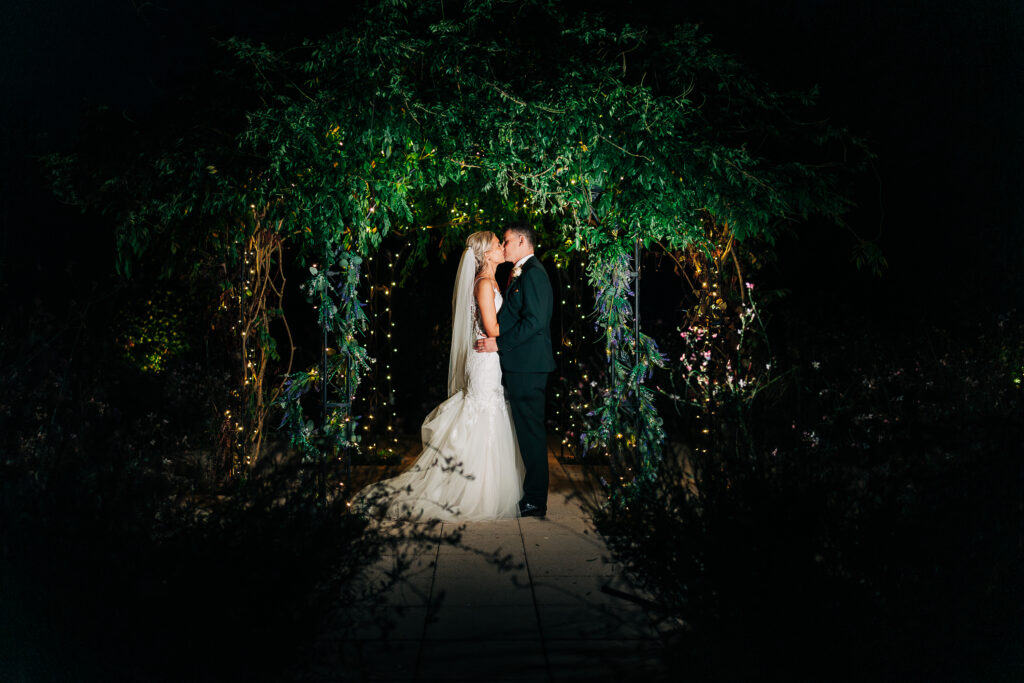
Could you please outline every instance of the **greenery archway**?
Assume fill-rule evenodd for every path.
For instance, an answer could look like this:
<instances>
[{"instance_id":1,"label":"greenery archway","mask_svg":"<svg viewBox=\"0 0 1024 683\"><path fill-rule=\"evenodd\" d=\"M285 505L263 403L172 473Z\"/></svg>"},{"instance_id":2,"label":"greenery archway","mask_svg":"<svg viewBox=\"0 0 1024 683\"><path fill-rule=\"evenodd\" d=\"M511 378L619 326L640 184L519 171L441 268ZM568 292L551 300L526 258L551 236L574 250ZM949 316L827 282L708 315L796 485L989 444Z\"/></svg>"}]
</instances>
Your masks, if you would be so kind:
<instances>
[{"instance_id":1,"label":"greenery archway","mask_svg":"<svg viewBox=\"0 0 1024 683\"><path fill-rule=\"evenodd\" d=\"M237 61L224 75L223 127L185 125L113 172L94 165L102 188L92 200L118 215L120 268L127 275L157 254L164 272L196 272L199 263L222 269L221 326L236 340L242 369L233 412L226 412L224 431L235 471L244 471L258 456L272 406L281 406L293 443L314 460L355 443L353 404L372 354L362 333L367 319L357 292L365 259L393 235L409 246L403 277L423 264L429 244L461 242L467 228L527 214L543 229L543 258L555 264L583 263L595 294L594 325L602 334L609 372L582 440L585 448L604 449L618 441L629 446L641 480L653 478L664 435L646 377L664 362L655 342L637 326L629 295L636 276L635 250L655 248L701 263L722 263L745 240L769 245L792 223L816 214L839 224L849 206L842 179L869 156L862 142L829 122L801 122L812 96L774 92L690 25L652 32L584 13L569 13L559 2L474 0L454 9L436 1L368 3L349 26L329 36L282 49L235 38L225 44ZM302 286L322 332L323 358L316 366L292 372L293 345L282 307L286 253L309 275ZM318 390L325 412L318 424L303 413L301 398ZM710 316L724 296L708 290L705 309ZM53 158L55 170L73 164L69 158ZM281 355L275 336L291 346ZM743 297L742 273L733 279Z\"/></svg>"}]
</instances>

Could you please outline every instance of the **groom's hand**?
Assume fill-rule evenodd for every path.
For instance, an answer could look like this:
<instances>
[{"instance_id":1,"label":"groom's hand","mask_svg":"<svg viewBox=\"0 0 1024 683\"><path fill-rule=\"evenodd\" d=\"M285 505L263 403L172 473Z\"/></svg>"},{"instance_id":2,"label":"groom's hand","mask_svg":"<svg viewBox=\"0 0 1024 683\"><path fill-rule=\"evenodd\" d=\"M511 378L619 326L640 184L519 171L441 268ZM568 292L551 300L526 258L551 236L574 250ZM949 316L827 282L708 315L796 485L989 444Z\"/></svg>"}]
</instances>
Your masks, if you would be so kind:
<instances>
[{"instance_id":1,"label":"groom's hand","mask_svg":"<svg viewBox=\"0 0 1024 683\"><path fill-rule=\"evenodd\" d=\"M497 352L498 350L496 338L492 337L488 337L486 338L478 339L475 343L474 347L477 352Z\"/></svg>"}]
</instances>

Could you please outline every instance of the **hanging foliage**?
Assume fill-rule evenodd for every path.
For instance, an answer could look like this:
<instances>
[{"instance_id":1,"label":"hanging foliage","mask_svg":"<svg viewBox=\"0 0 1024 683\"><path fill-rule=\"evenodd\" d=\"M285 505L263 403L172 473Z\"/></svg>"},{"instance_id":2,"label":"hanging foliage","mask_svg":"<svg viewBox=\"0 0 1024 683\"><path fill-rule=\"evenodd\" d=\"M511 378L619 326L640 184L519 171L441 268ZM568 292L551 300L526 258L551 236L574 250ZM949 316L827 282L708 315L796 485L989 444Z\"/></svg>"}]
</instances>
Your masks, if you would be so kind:
<instances>
[{"instance_id":1,"label":"hanging foliage","mask_svg":"<svg viewBox=\"0 0 1024 683\"><path fill-rule=\"evenodd\" d=\"M629 457L619 464L619 469L640 475L637 483L653 479L665 437L661 419L654 405L654 392L645 385L655 368L665 368L665 360L653 339L639 332L635 322L636 313L631 303L638 274L633 256L619 247L618 253L608 250L593 254L588 270L589 279L597 294L595 329L604 333L607 362L607 379L590 415L595 418L592 428L581 435L583 451L597 450L616 455L621 461L624 451Z\"/></svg>"},{"instance_id":2,"label":"hanging foliage","mask_svg":"<svg viewBox=\"0 0 1024 683\"><path fill-rule=\"evenodd\" d=\"M293 374L286 379L279 403L285 414L279 427L286 427L293 446L297 447L307 462L317 462L340 449L358 446L357 417L352 414L352 406L360 377L372 360L357 340L357 335L365 328L367 320L357 296L362 258L338 248L330 257L327 265L309 267L310 278L301 288L319 312L319 321L324 334L323 362L320 367ZM307 417L302 406L302 398L312 390L320 390L322 417L319 425ZM339 347L325 346L332 338Z\"/></svg>"}]
</instances>

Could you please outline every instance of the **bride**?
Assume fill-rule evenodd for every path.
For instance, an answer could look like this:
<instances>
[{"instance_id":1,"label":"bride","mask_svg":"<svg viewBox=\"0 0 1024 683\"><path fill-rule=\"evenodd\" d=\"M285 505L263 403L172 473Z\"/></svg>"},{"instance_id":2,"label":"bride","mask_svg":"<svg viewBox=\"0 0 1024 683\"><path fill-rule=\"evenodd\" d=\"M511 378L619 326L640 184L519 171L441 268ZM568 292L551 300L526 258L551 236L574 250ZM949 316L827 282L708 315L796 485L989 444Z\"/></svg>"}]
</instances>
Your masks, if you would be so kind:
<instances>
[{"instance_id":1,"label":"bride","mask_svg":"<svg viewBox=\"0 0 1024 683\"><path fill-rule=\"evenodd\" d=\"M370 514L403 519L464 521L516 517L523 490L524 469L503 389L498 353L474 353L473 344L477 338L498 336L497 313L503 303L494 275L496 266L504 261L503 247L494 233L484 231L469 235L459 264L453 297L453 321L448 380L448 397L427 416L421 427L422 451L412 466L400 475L377 483L358 492L354 505Z\"/></svg>"}]
</instances>

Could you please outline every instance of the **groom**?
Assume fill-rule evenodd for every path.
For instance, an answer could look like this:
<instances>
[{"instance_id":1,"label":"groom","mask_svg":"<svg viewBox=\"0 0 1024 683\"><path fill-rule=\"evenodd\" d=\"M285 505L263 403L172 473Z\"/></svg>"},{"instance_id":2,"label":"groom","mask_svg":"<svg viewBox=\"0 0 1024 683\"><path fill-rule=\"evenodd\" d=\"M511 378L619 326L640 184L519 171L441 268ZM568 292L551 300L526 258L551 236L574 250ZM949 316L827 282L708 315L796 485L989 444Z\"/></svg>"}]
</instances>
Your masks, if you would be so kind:
<instances>
[{"instance_id":1,"label":"groom","mask_svg":"<svg viewBox=\"0 0 1024 683\"><path fill-rule=\"evenodd\" d=\"M503 242L505 261L514 263L503 304L497 316L501 335L478 340L474 346L477 352L498 352L518 442L525 469L524 496L519 505L522 517L545 515L549 480L546 437L544 417L545 391L548 375L555 367L552 351L550 330L553 302L552 289L544 267L534 255L536 235L532 227L523 223L512 223L505 228Z\"/></svg>"}]
</instances>

